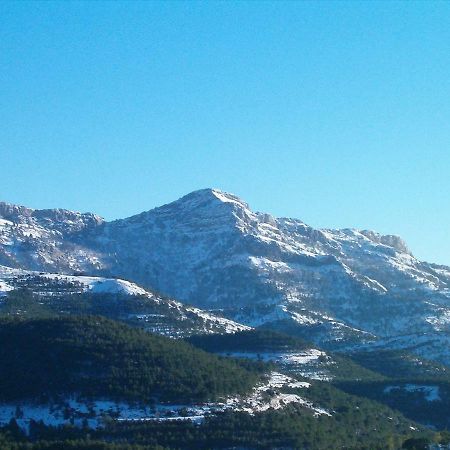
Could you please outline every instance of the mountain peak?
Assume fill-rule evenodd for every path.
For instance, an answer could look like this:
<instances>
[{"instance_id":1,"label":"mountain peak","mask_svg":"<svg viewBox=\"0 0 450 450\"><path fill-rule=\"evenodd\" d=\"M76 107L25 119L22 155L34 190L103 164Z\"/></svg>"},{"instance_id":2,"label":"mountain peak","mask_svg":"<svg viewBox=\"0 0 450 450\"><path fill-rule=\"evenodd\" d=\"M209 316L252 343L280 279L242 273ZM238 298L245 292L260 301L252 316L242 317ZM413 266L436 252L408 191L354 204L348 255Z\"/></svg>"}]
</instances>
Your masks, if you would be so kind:
<instances>
[{"instance_id":1,"label":"mountain peak","mask_svg":"<svg viewBox=\"0 0 450 450\"><path fill-rule=\"evenodd\" d=\"M175 202L173 202L185 205L190 208L202 205L208 205L233 204L240 208L249 209L248 204L235 195L216 188L206 188L194 191L184 196Z\"/></svg>"},{"instance_id":2,"label":"mountain peak","mask_svg":"<svg viewBox=\"0 0 450 450\"><path fill-rule=\"evenodd\" d=\"M248 204L241 199L237 196L231 193L226 192L219 189L218 189L212 188L214 189L210 189L211 194L213 195L219 200L224 203L234 203L244 207L248 209Z\"/></svg>"}]
</instances>

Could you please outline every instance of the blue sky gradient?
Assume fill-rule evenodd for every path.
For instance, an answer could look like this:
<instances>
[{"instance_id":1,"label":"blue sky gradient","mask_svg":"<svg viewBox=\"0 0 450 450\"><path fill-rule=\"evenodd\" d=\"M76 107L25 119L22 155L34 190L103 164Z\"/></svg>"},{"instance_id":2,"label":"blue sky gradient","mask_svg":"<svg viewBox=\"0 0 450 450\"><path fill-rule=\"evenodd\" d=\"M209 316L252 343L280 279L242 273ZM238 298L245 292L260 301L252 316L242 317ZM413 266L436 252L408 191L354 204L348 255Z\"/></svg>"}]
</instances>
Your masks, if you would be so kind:
<instances>
[{"instance_id":1,"label":"blue sky gradient","mask_svg":"<svg viewBox=\"0 0 450 450\"><path fill-rule=\"evenodd\" d=\"M0 199L37 208L58 207L98 213L109 219L128 216L174 200L191 191L205 187L217 187L241 196L254 209L280 216L297 217L316 227L355 227L402 235L418 258L450 265L450 241L448 233L450 218L450 3L440 2L142 2L105 3L95 2L1 2L0 7Z\"/></svg>"}]
</instances>

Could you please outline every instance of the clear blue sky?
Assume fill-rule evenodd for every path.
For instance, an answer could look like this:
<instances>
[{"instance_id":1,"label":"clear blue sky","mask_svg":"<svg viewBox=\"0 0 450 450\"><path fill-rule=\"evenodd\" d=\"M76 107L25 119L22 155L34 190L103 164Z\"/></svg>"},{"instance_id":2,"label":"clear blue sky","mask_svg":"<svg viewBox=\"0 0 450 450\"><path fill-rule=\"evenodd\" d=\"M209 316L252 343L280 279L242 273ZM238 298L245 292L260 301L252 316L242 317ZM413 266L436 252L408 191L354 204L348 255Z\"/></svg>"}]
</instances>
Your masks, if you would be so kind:
<instances>
[{"instance_id":1,"label":"clear blue sky","mask_svg":"<svg viewBox=\"0 0 450 450\"><path fill-rule=\"evenodd\" d=\"M247 2L126 3L73 2L0 2L0 199L37 208L56 207L96 212L109 219L123 217L166 203L201 187L216 187L238 194L255 209L279 216L297 217L316 227L359 227L402 235L418 258L450 264L450 3L431 2Z\"/></svg>"}]
</instances>

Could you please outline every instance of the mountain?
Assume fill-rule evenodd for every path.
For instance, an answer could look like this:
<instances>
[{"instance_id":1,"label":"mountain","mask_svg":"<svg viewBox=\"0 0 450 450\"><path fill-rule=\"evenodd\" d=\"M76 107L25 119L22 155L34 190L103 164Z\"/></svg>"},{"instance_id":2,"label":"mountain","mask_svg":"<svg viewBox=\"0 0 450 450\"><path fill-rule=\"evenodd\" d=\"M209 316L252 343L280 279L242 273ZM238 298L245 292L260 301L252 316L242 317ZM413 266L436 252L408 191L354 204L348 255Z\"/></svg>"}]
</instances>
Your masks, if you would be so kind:
<instances>
[{"instance_id":1,"label":"mountain","mask_svg":"<svg viewBox=\"0 0 450 450\"><path fill-rule=\"evenodd\" d=\"M214 189L204 189L190 194L172 203L125 219L107 222L94 215L74 213L62 210L39 211L5 204L1 206L0 263L22 269L68 273L79 272L124 278L205 309L219 310L235 321L254 326L265 324L307 338L326 348L345 349L371 345L381 347L407 348L450 365L449 338L450 305L450 268L421 261L414 257L400 237L364 230L346 229L342 230L314 229L298 219L275 218L267 214L253 212L247 204L236 196Z\"/></svg>"},{"instance_id":2,"label":"mountain","mask_svg":"<svg viewBox=\"0 0 450 450\"><path fill-rule=\"evenodd\" d=\"M94 438L104 446L126 443L138 447L193 448L400 448L406 440L444 441L415 422L443 429L448 426L446 413L450 400L448 368L395 349L407 349L449 364L449 331L447 327L450 269L416 260L400 238L359 230L316 230L297 219L276 218L254 211L236 196L212 188L194 192L168 205L125 219L107 222L98 216L59 209L43 211L0 203L0 358L0 445L8 448L20 441L28 448L80 448ZM190 344L145 333L136 328L173 337L187 337Z\"/></svg>"}]
</instances>

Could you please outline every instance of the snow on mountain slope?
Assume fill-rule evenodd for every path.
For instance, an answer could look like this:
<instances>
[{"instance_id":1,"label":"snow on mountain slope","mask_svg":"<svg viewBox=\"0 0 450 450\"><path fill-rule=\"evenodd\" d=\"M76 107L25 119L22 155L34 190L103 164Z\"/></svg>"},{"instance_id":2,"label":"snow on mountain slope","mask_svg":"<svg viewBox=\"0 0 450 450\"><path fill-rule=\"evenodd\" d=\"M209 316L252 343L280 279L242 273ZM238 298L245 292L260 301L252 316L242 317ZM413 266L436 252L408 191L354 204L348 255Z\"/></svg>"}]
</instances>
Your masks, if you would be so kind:
<instances>
[{"instance_id":1,"label":"snow on mountain slope","mask_svg":"<svg viewBox=\"0 0 450 450\"><path fill-rule=\"evenodd\" d=\"M86 291L89 291L93 293L107 293L114 294L137 295L152 296L149 292L135 284L125 280L117 279L110 279L99 277L76 276L72 276L56 274L40 274L40 277L55 280L59 280L66 282L78 283L82 285Z\"/></svg>"},{"instance_id":2,"label":"snow on mountain slope","mask_svg":"<svg viewBox=\"0 0 450 450\"><path fill-rule=\"evenodd\" d=\"M62 287L68 284L76 285L80 288L76 292L109 293L114 294L137 295L151 296L152 294L134 283L125 280L100 277L77 276L55 273L35 272L12 268L4 266L0 266L0 273L1 285L7 286L4 292L12 290L16 287L23 287L23 280L30 281L29 285L32 290L36 285L32 280L39 279L43 284L47 280L54 281ZM56 294L59 292L55 289L52 293Z\"/></svg>"},{"instance_id":3,"label":"snow on mountain slope","mask_svg":"<svg viewBox=\"0 0 450 450\"><path fill-rule=\"evenodd\" d=\"M36 210L0 202L0 263L12 267L32 270L61 271L72 271L82 266L88 268L97 270L101 268L101 262L96 252L91 251L83 246L82 242L78 242L71 238L86 229L95 228L103 223L103 219L96 215L88 213L84 214L61 209L43 210Z\"/></svg>"},{"instance_id":4,"label":"snow on mountain slope","mask_svg":"<svg viewBox=\"0 0 450 450\"><path fill-rule=\"evenodd\" d=\"M14 288L5 282L4 281L0 281L0 296L5 295L6 295L6 293L14 289Z\"/></svg>"},{"instance_id":5,"label":"snow on mountain slope","mask_svg":"<svg viewBox=\"0 0 450 450\"><path fill-rule=\"evenodd\" d=\"M184 305L172 299L163 297L126 280L97 277L80 276L28 271L0 266L0 297L15 289L28 288L37 295L39 303L52 311L60 313L67 313L74 312L72 304L77 305L77 294L89 293L94 295L94 302L101 305L102 309L93 311L101 314L105 309L107 315L139 326L156 333L177 337L182 337L195 333L231 333L249 329L249 327L191 306ZM2 310L0 300L0 315Z\"/></svg>"},{"instance_id":6,"label":"snow on mountain slope","mask_svg":"<svg viewBox=\"0 0 450 450\"><path fill-rule=\"evenodd\" d=\"M266 214L252 212L246 203L234 196L215 190L202 190L190 194L175 202L131 218L105 224L92 242L104 251L115 255L115 260L110 260L111 270L149 284L182 300L195 303L203 307L228 309L234 317L252 323L291 319L303 325L324 326L334 330L339 329L340 334L367 332L382 336L395 335L413 329L417 332L432 331L437 327L432 320L439 321L440 329L448 327L448 321L442 319L448 311L450 278L445 268L438 269L413 257L401 239L395 236L385 236L369 231L347 230L315 230L299 220L274 218ZM333 340L344 339L337 333Z\"/></svg>"},{"instance_id":7,"label":"snow on mountain slope","mask_svg":"<svg viewBox=\"0 0 450 450\"><path fill-rule=\"evenodd\" d=\"M363 230L317 230L297 219L275 218L267 214L253 212L247 204L236 196L214 189L205 189L189 194L174 202L129 218L106 223L96 216L65 212L45 213L48 222L44 223L39 212L27 213L16 212L15 220L20 226L11 225L11 215L0 214L8 224L2 225L0 237L0 260L6 265L31 269L70 273L76 271L128 279L204 309L219 309L229 317L251 325L267 324L301 334L323 346L346 348L359 344L388 339L407 334L445 335L450 332L450 268L416 260L400 237ZM23 237L27 226L41 237ZM436 357L442 360L450 359L443 347Z\"/></svg>"}]
</instances>

